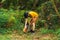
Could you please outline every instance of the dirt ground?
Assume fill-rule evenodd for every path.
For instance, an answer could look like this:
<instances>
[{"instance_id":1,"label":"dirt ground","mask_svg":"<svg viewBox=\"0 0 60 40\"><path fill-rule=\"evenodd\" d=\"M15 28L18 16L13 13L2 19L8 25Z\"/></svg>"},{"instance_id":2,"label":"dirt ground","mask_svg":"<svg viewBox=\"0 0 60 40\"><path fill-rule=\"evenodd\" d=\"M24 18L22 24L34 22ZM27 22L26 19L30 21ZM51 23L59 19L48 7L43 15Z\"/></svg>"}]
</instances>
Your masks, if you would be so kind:
<instances>
[{"instance_id":1,"label":"dirt ground","mask_svg":"<svg viewBox=\"0 0 60 40\"><path fill-rule=\"evenodd\" d=\"M52 34L39 34L38 32L36 33L30 34L26 34L20 35L16 33L11 35L11 40L58 40L56 35Z\"/></svg>"}]
</instances>

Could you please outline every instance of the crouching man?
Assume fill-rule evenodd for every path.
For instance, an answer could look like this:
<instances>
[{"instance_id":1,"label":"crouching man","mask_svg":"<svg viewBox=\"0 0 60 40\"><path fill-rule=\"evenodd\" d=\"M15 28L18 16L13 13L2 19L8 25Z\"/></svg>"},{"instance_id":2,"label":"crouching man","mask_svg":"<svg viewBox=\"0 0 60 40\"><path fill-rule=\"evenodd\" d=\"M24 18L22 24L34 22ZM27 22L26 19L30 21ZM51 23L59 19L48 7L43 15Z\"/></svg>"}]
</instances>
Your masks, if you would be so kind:
<instances>
[{"instance_id":1,"label":"crouching man","mask_svg":"<svg viewBox=\"0 0 60 40\"><path fill-rule=\"evenodd\" d=\"M30 32L34 33L35 32L35 25L36 25L36 22L38 20L38 13L34 11L29 11L29 12L26 12L24 13L24 18L25 18L25 26L24 26L23 32L27 32L28 31L28 28L29 26L28 25L30 25ZM30 19L29 18L30 18ZM30 21L29 20L30 20Z\"/></svg>"}]
</instances>

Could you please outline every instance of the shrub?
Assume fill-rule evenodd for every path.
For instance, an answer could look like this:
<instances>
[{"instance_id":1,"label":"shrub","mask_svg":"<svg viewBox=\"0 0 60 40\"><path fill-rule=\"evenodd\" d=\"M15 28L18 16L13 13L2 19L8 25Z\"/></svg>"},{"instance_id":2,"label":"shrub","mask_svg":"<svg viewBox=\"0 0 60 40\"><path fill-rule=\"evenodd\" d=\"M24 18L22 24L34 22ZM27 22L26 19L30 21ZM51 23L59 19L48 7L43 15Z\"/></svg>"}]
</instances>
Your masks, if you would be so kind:
<instances>
[{"instance_id":1,"label":"shrub","mask_svg":"<svg viewBox=\"0 0 60 40\"><path fill-rule=\"evenodd\" d=\"M2 10L0 10L0 27L6 26L6 25L8 21L9 15L7 14Z\"/></svg>"}]
</instances>

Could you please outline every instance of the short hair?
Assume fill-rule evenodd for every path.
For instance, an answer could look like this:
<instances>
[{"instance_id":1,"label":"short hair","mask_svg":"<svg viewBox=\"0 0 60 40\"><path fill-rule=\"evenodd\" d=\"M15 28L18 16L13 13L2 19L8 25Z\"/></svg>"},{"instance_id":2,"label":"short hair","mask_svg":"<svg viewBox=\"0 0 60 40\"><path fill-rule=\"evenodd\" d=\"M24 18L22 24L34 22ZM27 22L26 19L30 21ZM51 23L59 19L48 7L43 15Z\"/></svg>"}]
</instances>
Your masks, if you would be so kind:
<instances>
[{"instance_id":1,"label":"short hair","mask_svg":"<svg viewBox=\"0 0 60 40\"><path fill-rule=\"evenodd\" d=\"M24 18L28 18L28 12L25 12L24 14Z\"/></svg>"}]
</instances>

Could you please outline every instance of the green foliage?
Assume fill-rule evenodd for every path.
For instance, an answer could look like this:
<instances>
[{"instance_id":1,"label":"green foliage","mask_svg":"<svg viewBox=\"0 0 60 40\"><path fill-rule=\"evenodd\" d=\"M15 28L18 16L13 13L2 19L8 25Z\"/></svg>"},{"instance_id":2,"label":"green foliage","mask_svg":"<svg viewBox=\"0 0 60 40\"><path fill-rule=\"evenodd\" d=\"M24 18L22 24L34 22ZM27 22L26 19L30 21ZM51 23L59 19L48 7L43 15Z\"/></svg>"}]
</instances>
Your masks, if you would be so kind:
<instances>
[{"instance_id":1,"label":"green foliage","mask_svg":"<svg viewBox=\"0 0 60 40\"><path fill-rule=\"evenodd\" d=\"M35 8L36 11L39 13L39 18L36 24L36 27L38 29L38 28L44 27L44 23L47 22L48 20L47 20L48 18L47 17L50 16L52 18L50 20L52 22L52 25L56 28L54 25L56 25L59 24L60 22L58 22L60 20L60 18L58 18L58 15L56 14L55 8L53 7L53 3L50 0L44 0L42 1L42 0L38 0L37 4L35 5L35 0L30 0L28 1L26 0L24 1L24 0L2 0L3 1L2 3L3 3L3 8L0 8L0 27L8 27L9 28L9 26L12 32L13 30L17 30L19 33L22 32L24 26L24 18L23 15L25 11L31 10L32 8L34 8L33 5L37 6ZM45 34L44 33L48 33L51 32L52 34L53 30L49 30L49 32L47 31L47 29L41 29L41 33ZM20 8L22 8L23 10L15 10ZM58 8L60 14L60 8ZM56 34L59 33L59 31L58 32L56 32ZM5 10L4 8L6 8ZM51 16L50 14L52 14ZM56 0L59 1L59 0ZM1 0L0 1L1 2ZM24 10L24 9L26 9ZM49 22L47 24L49 23ZM3 31L2 29L1 29ZM8 29L8 30L10 30ZM48 25L49 26L49 25Z\"/></svg>"},{"instance_id":2,"label":"green foliage","mask_svg":"<svg viewBox=\"0 0 60 40\"><path fill-rule=\"evenodd\" d=\"M0 39L3 40L11 40L11 39L10 35L0 35Z\"/></svg>"},{"instance_id":3,"label":"green foliage","mask_svg":"<svg viewBox=\"0 0 60 40\"><path fill-rule=\"evenodd\" d=\"M36 24L36 28L38 29L39 28L44 27L44 22L45 24L46 20L41 20L39 19Z\"/></svg>"},{"instance_id":4,"label":"green foliage","mask_svg":"<svg viewBox=\"0 0 60 40\"><path fill-rule=\"evenodd\" d=\"M60 35L60 29L57 29L55 33L55 34Z\"/></svg>"},{"instance_id":5,"label":"green foliage","mask_svg":"<svg viewBox=\"0 0 60 40\"><path fill-rule=\"evenodd\" d=\"M7 24L9 16L10 15L6 14L7 13L2 10L0 10L0 27L7 26L4 24Z\"/></svg>"},{"instance_id":6,"label":"green foliage","mask_svg":"<svg viewBox=\"0 0 60 40\"><path fill-rule=\"evenodd\" d=\"M0 32L2 35L0 35L0 38L1 40L10 40L10 35L8 35L7 36L3 34L12 34L12 33L15 33L15 32L19 34L23 34L23 31L22 31L24 26L24 23L25 21L24 21L24 16L23 15L25 11L28 11L28 10L35 9L39 13L39 19L37 20L37 23L36 23L36 29L39 29L38 33L39 32L39 34L37 33L39 35L39 34L50 34L52 33L58 36L58 38L60 38L60 27L59 26L60 26L60 19L56 13L56 11L55 8L54 8L53 3L51 2L51 0L38 0L38 2L36 3L36 5L35 5L35 2L36 0L29 0L27 1L27 0L0 0L1 3L0 4L3 5L2 8L0 8ZM54 1L56 5L56 6L58 5L56 3L59 3L60 2L60 0L56 0L56 2ZM53 29L47 29L48 27L51 27L54 26L54 28ZM44 23L47 23L48 26L47 27L46 29ZM60 14L60 8L57 7L57 10L59 11ZM51 26L48 23L50 23L50 22L52 23L52 26ZM48 21L48 17L50 17L50 20ZM33 5L37 6L34 8ZM17 10L17 9L20 9L20 10ZM5 10L4 8L6 8ZM51 15L50 15L51 14ZM59 26L58 26L59 25ZM58 28L59 28L59 29ZM54 30L55 29L55 30ZM2 36L3 35L3 36ZM59 39L60 40L60 39Z\"/></svg>"},{"instance_id":7,"label":"green foliage","mask_svg":"<svg viewBox=\"0 0 60 40\"><path fill-rule=\"evenodd\" d=\"M42 34L51 34L52 32L52 34L56 32L54 30L44 29L46 28L41 28L39 32Z\"/></svg>"},{"instance_id":8,"label":"green foliage","mask_svg":"<svg viewBox=\"0 0 60 40\"><path fill-rule=\"evenodd\" d=\"M16 30L19 34L23 34L22 33L22 31L24 26L24 18L23 13L24 15L25 10L21 10L21 11L11 9L7 10L3 9L0 9L0 31L1 29L0 33L4 34L9 33L11 33ZM7 29L6 30L6 28L7 28ZM20 32L21 32L21 33L20 33Z\"/></svg>"},{"instance_id":9,"label":"green foliage","mask_svg":"<svg viewBox=\"0 0 60 40\"><path fill-rule=\"evenodd\" d=\"M0 0L1 3L2 0Z\"/></svg>"},{"instance_id":10,"label":"green foliage","mask_svg":"<svg viewBox=\"0 0 60 40\"><path fill-rule=\"evenodd\" d=\"M57 2L60 2L60 0L57 0Z\"/></svg>"},{"instance_id":11,"label":"green foliage","mask_svg":"<svg viewBox=\"0 0 60 40\"><path fill-rule=\"evenodd\" d=\"M40 31L41 29L40 33L45 34L49 33L48 32L48 29L41 28Z\"/></svg>"}]
</instances>

